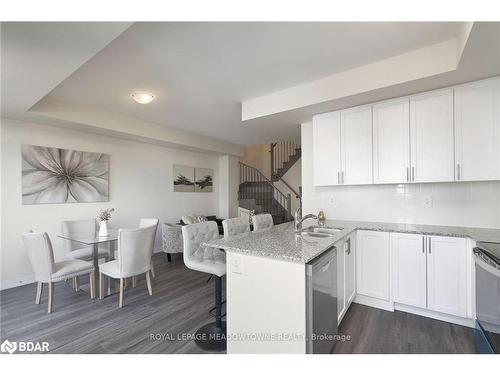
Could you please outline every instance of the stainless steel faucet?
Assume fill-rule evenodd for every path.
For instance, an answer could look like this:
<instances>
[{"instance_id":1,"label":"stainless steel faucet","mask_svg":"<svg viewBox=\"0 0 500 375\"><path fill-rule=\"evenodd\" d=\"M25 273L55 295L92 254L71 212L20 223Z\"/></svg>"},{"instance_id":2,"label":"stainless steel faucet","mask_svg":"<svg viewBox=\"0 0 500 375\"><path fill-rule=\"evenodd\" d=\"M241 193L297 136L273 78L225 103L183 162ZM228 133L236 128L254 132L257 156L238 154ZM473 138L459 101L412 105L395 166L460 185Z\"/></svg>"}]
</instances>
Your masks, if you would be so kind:
<instances>
[{"instance_id":1,"label":"stainless steel faucet","mask_svg":"<svg viewBox=\"0 0 500 375\"><path fill-rule=\"evenodd\" d=\"M318 218L318 216L313 214L308 214L303 217L301 217L302 213L300 207L295 213L294 218L295 230L298 231L302 229L302 224L305 220L310 218L313 219L317 220Z\"/></svg>"}]
</instances>

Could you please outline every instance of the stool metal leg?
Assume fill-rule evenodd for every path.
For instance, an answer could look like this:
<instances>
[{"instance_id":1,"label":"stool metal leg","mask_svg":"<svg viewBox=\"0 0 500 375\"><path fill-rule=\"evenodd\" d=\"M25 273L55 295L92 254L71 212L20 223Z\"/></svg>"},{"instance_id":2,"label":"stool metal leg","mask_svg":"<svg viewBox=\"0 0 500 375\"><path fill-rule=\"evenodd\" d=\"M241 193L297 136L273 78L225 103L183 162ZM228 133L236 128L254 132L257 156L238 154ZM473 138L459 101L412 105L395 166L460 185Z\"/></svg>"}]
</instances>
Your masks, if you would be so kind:
<instances>
[{"instance_id":1,"label":"stool metal leg","mask_svg":"<svg viewBox=\"0 0 500 375\"><path fill-rule=\"evenodd\" d=\"M214 275L215 289L215 322L210 323L200 328L196 333L197 337L195 341L197 345L206 350L217 351L221 351L226 350L226 322L222 320L222 278Z\"/></svg>"}]
</instances>

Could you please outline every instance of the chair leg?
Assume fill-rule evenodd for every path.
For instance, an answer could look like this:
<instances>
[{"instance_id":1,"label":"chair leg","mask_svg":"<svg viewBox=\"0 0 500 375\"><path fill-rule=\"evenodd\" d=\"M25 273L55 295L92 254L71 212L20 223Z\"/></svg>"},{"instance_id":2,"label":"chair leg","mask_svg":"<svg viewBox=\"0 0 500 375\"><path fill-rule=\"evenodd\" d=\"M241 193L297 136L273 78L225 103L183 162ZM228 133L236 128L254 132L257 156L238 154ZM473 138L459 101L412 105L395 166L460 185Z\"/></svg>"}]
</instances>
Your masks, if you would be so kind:
<instances>
[{"instance_id":1,"label":"chair leg","mask_svg":"<svg viewBox=\"0 0 500 375\"><path fill-rule=\"evenodd\" d=\"M74 276L72 279L72 286L73 290L76 290L76 279Z\"/></svg>"},{"instance_id":2,"label":"chair leg","mask_svg":"<svg viewBox=\"0 0 500 375\"><path fill-rule=\"evenodd\" d=\"M79 291L80 289L80 278L81 277L77 276L75 278L75 291Z\"/></svg>"},{"instance_id":3,"label":"chair leg","mask_svg":"<svg viewBox=\"0 0 500 375\"><path fill-rule=\"evenodd\" d=\"M148 286L149 295L152 296L152 287L151 283L150 272L148 272L150 271L146 272L147 288Z\"/></svg>"},{"instance_id":4,"label":"chair leg","mask_svg":"<svg viewBox=\"0 0 500 375\"><path fill-rule=\"evenodd\" d=\"M137 276L133 276L132 279L132 287L135 288L136 288L137 284Z\"/></svg>"},{"instance_id":5,"label":"chair leg","mask_svg":"<svg viewBox=\"0 0 500 375\"><path fill-rule=\"evenodd\" d=\"M169 253L167 253L167 258L168 262L169 262L173 261L171 259L171 254Z\"/></svg>"},{"instance_id":6,"label":"chair leg","mask_svg":"<svg viewBox=\"0 0 500 375\"><path fill-rule=\"evenodd\" d=\"M119 303L119 308L121 308L123 307L123 303L124 285L124 278L120 278L120 286Z\"/></svg>"},{"instance_id":7,"label":"chair leg","mask_svg":"<svg viewBox=\"0 0 500 375\"><path fill-rule=\"evenodd\" d=\"M49 296L48 301L48 313L51 313L53 308L54 290L54 284L51 282L49 282L48 285L48 292Z\"/></svg>"},{"instance_id":8,"label":"chair leg","mask_svg":"<svg viewBox=\"0 0 500 375\"><path fill-rule=\"evenodd\" d=\"M155 278L154 264L152 260L151 261L151 273L153 278Z\"/></svg>"},{"instance_id":9,"label":"chair leg","mask_svg":"<svg viewBox=\"0 0 500 375\"><path fill-rule=\"evenodd\" d=\"M90 284L90 295L91 299L94 299L95 297L96 292L95 287L95 273L96 272L92 271L89 276Z\"/></svg>"},{"instance_id":10,"label":"chair leg","mask_svg":"<svg viewBox=\"0 0 500 375\"><path fill-rule=\"evenodd\" d=\"M217 276L214 276L215 282L215 309L216 327L221 328L222 326L222 316L221 312L222 298L222 278Z\"/></svg>"},{"instance_id":11,"label":"chair leg","mask_svg":"<svg viewBox=\"0 0 500 375\"><path fill-rule=\"evenodd\" d=\"M128 287L128 278L124 278L124 289L127 289Z\"/></svg>"},{"instance_id":12,"label":"chair leg","mask_svg":"<svg viewBox=\"0 0 500 375\"><path fill-rule=\"evenodd\" d=\"M101 273L103 272L99 272L99 298L101 301L104 297L104 278L105 276Z\"/></svg>"},{"instance_id":13,"label":"chair leg","mask_svg":"<svg viewBox=\"0 0 500 375\"><path fill-rule=\"evenodd\" d=\"M42 282L38 282L37 285L37 290L35 303L38 304L40 304L43 288L43 284Z\"/></svg>"}]
</instances>

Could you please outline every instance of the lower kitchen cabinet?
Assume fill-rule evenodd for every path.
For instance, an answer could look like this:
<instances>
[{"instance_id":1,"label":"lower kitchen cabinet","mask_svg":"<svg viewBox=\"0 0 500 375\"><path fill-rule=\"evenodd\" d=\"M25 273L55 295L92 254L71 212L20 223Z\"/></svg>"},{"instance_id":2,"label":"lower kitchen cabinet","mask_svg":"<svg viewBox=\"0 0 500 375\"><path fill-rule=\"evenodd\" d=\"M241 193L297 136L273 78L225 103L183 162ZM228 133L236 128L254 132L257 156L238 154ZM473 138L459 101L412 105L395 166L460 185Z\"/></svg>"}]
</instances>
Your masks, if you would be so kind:
<instances>
[{"instance_id":1,"label":"lower kitchen cabinet","mask_svg":"<svg viewBox=\"0 0 500 375\"><path fill-rule=\"evenodd\" d=\"M335 244L337 251L337 315L338 323L340 323L353 300L356 294L356 287L355 280L356 276L355 271L356 266L355 259L355 235L353 234Z\"/></svg>"},{"instance_id":2,"label":"lower kitchen cabinet","mask_svg":"<svg viewBox=\"0 0 500 375\"><path fill-rule=\"evenodd\" d=\"M356 238L356 284L357 294L374 298L386 301L390 301L390 248L389 233L385 232L358 230Z\"/></svg>"},{"instance_id":3,"label":"lower kitchen cabinet","mask_svg":"<svg viewBox=\"0 0 500 375\"><path fill-rule=\"evenodd\" d=\"M405 304L422 308L426 308L427 300L426 264L427 260L426 251L426 236L422 235L398 233L391 233L391 259L393 298L394 302Z\"/></svg>"},{"instance_id":4,"label":"lower kitchen cabinet","mask_svg":"<svg viewBox=\"0 0 500 375\"><path fill-rule=\"evenodd\" d=\"M413 234L391 233L391 245L392 263L391 267L393 295L394 302L460 317L467 317L467 300L468 296L467 285L467 240L462 238L439 236L429 236Z\"/></svg>"},{"instance_id":5,"label":"lower kitchen cabinet","mask_svg":"<svg viewBox=\"0 0 500 375\"><path fill-rule=\"evenodd\" d=\"M431 310L462 317L467 317L467 240L462 238L435 236L427 236L427 307Z\"/></svg>"}]
</instances>

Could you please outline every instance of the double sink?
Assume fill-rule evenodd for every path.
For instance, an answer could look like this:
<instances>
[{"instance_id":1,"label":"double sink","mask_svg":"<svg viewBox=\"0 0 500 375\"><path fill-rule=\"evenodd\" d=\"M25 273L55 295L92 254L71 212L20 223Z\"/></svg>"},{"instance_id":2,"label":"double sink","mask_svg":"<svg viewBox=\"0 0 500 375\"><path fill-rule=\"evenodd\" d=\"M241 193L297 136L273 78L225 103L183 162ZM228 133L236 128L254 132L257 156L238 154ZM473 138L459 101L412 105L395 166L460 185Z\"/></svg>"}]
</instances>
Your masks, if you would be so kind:
<instances>
[{"instance_id":1,"label":"double sink","mask_svg":"<svg viewBox=\"0 0 500 375\"><path fill-rule=\"evenodd\" d=\"M318 226L310 226L296 231L296 233L302 235L300 236L304 236L316 238L325 238L332 237L338 232L342 230L343 228L332 227Z\"/></svg>"}]
</instances>

